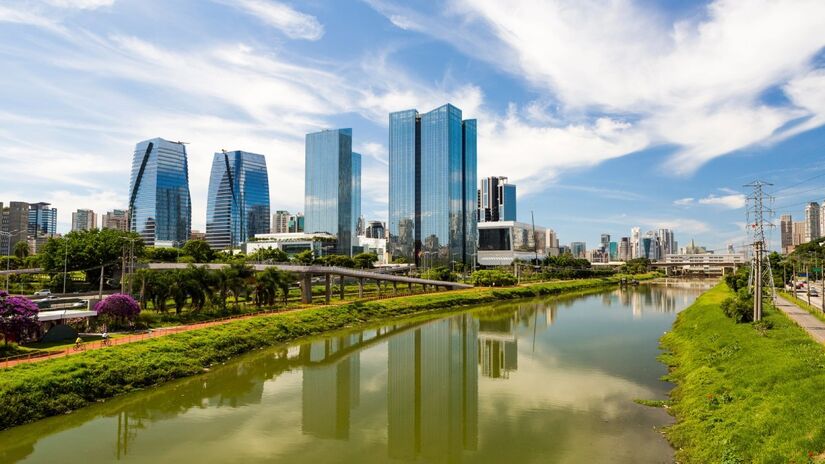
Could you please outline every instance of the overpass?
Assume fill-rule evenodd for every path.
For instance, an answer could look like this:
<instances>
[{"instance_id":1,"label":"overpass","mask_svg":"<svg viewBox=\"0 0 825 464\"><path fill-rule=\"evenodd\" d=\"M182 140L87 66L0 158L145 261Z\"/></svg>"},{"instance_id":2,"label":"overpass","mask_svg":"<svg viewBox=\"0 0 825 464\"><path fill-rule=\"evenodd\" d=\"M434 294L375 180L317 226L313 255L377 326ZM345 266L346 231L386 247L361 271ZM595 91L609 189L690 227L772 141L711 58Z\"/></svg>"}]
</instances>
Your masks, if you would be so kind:
<instances>
[{"instance_id":1,"label":"overpass","mask_svg":"<svg viewBox=\"0 0 825 464\"><path fill-rule=\"evenodd\" d=\"M325 299L328 304L331 299L331 286L333 277L338 277L340 285L340 299L344 299L344 279L349 278L357 281L359 286L359 297L363 297L364 281L375 281L378 287L379 297L382 290L382 283L393 283L393 292L397 293L399 283L408 285L411 290L414 285L421 285L424 290L428 288L450 290L473 288L469 285L453 282L424 279L395 274L388 272L373 271L331 266L280 264L248 264L256 271L262 271L268 268L273 268L299 275L303 303L312 303L312 279L316 277L323 278L325 285ZM155 270L164 270L185 269L191 264L183 263L147 263L144 268ZM221 269L229 265L224 263L204 263L191 265L213 269Z\"/></svg>"}]
</instances>

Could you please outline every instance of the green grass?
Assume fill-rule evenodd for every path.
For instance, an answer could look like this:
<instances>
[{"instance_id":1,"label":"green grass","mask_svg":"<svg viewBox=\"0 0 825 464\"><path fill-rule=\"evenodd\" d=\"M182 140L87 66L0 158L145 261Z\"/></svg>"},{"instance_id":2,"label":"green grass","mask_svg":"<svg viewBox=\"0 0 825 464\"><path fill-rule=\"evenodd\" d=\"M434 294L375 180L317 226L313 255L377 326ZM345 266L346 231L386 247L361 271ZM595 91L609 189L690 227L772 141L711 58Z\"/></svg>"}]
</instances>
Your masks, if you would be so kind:
<instances>
[{"instance_id":1,"label":"green grass","mask_svg":"<svg viewBox=\"0 0 825 464\"><path fill-rule=\"evenodd\" d=\"M75 410L89 403L170 380L198 374L210 366L254 349L284 343L295 339L368 322L418 313L515 298L559 294L615 285L619 278L605 278L558 282L499 289L478 289L418 295L384 300L328 306L232 322L226 324L88 352L68 357L21 365L0 371L0 429Z\"/></svg>"},{"instance_id":2,"label":"green grass","mask_svg":"<svg viewBox=\"0 0 825 464\"><path fill-rule=\"evenodd\" d=\"M672 331L662 337L662 347L668 351L661 359L672 369L666 379L677 384L671 394L671 412L678 421L664 432L676 450L676 461L684 463L720 463L757 462L761 463L820 462L819 457L825 448L825 402L822 397L825 386L825 350L792 321L776 310L767 310L764 319L774 324L763 336L749 324L736 324L721 312L720 303L732 294L723 283L704 294L690 307L678 315Z\"/></svg>"}]
</instances>

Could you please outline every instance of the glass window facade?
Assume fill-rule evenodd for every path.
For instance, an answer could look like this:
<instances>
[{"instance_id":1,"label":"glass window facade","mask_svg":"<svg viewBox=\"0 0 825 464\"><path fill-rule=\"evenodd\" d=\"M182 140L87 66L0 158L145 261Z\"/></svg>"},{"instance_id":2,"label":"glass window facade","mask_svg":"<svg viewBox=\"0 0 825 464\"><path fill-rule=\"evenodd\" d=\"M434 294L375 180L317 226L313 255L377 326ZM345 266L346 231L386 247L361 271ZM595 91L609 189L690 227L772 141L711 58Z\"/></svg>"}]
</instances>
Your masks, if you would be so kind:
<instances>
[{"instance_id":1,"label":"glass window facade","mask_svg":"<svg viewBox=\"0 0 825 464\"><path fill-rule=\"evenodd\" d=\"M56 208L51 208L49 203L42 202L40 203L34 203L29 205L28 218L28 234L35 238L42 237L52 237L56 234L57 216L57 212Z\"/></svg>"},{"instance_id":2,"label":"glass window facade","mask_svg":"<svg viewBox=\"0 0 825 464\"><path fill-rule=\"evenodd\" d=\"M189 239L191 227L191 203L188 173L188 160L184 144L157 138L138 143L134 153L130 183L129 209L130 213L130 230L138 233L148 246L181 246Z\"/></svg>"},{"instance_id":3,"label":"glass window facade","mask_svg":"<svg viewBox=\"0 0 825 464\"><path fill-rule=\"evenodd\" d=\"M270 233L269 212L270 210L268 176L265 157L263 155L239 151L214 153L208 193L206 229L206 239L214 249L228 249L231 245L237 247L256 234Z\"/></svg>"},{"instance_id":4,"label":"glass window facade","mask_svg":"<svg viewBox=\"0 0 825 464\"><path fill-rule=\"evenodd\" d=\"M355 244L354 236L356 238L359 227L359 221L361 217L361 166L362 158L360 154L353 152L352 155L352 224L351 228L353 240L353 244Z\"/></svg>"},{"instance_id":5,"label":"glass window facade","mask_svg":"<svg viewBox=\"0 0 825 464\"><path fill-rule=\"evenodd\" d=\"M305 196L304 229L307 233L325 232L336 236L338 245L336 253L351 255L355 227L358 217L354 215L354 203L357 195L358 205L357 209L360 213L360 155L352 154L352 129L326 130L306 135ZM354 181L357 177L358 181L357 193L354 185Z\"/></svg>"},{"instance_id":6,"label":"glass window facade","mask_svg":"<svg viewBox=\"0 0 825 464\"><path fill-rule=\"evenodd\" d=\"M389 143L389 182L390 186L389 205L389 249L393 258L402 257L416 263L425 254L428 262L447 265L454 263L469 263L474 259L477 233L476 220L476 174L477 164L476 143L477 137L475 120L462 121L461 110L448 104L421 115L414 109L390 114Z\"/></svg>"}]
</instances>

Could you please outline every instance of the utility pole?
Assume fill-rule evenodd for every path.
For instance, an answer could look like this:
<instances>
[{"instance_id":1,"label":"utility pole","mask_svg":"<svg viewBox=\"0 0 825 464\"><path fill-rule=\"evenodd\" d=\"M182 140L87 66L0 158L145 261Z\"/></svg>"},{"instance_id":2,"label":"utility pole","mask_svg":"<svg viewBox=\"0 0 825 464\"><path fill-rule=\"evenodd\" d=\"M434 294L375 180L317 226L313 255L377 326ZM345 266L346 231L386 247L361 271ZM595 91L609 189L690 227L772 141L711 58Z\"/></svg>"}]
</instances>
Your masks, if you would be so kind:
<instances>
[{"instance_id":1,"label":"utility pole","mask_svg":"<svg viewBox=\"0 0 825 464\"><path fill-rule=\"evenodd\" d=\"M747 218L748 230L752 238L752 244L754 256L751 262L751 271L749 279L754 293L754 311L753 318L755 322L761 320L764 294L763 289L765 285L769 286L771 299L775 301L775 287L770 262L765 252L767 241L765 235L765 227L774 227L769 218L774 212L766 205L774 199L763 191L765 187L774 185L760 180L756 180L744 186L752 188L752 192L748 199Z\"/></svg>"},{"instance_id":2,"label":"utility pole","mask_svg":"<svg viewBox=\"0 0 825 464\"><path fill-rule=\"evenodd\" d=\"M68 247L68 239L64 238L64 262L63 285L63 293L65 296L67 289L67 269Z\"/></svg>"}]
</instances>

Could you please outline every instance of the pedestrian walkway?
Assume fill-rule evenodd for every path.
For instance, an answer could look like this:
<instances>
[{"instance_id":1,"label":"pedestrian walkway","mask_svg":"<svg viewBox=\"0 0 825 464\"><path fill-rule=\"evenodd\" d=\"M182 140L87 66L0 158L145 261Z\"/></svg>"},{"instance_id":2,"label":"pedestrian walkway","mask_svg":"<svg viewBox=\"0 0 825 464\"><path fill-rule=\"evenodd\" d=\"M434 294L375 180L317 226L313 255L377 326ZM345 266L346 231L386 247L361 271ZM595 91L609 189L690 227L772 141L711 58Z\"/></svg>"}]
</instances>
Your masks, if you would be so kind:
<instances>
[{"instance_id":1,"label":"pedestrian walkway","mask_svg":"<svg viewBox=\"0 0 825 464\"><path fill-rule=\"evenodd\" d=\"M814 340L820 343L825 343L825 323L807 311L781 296L777 296L776 303L776 307L782 311L790 318L806 331Z\"/></svg>"}]
</instances>

